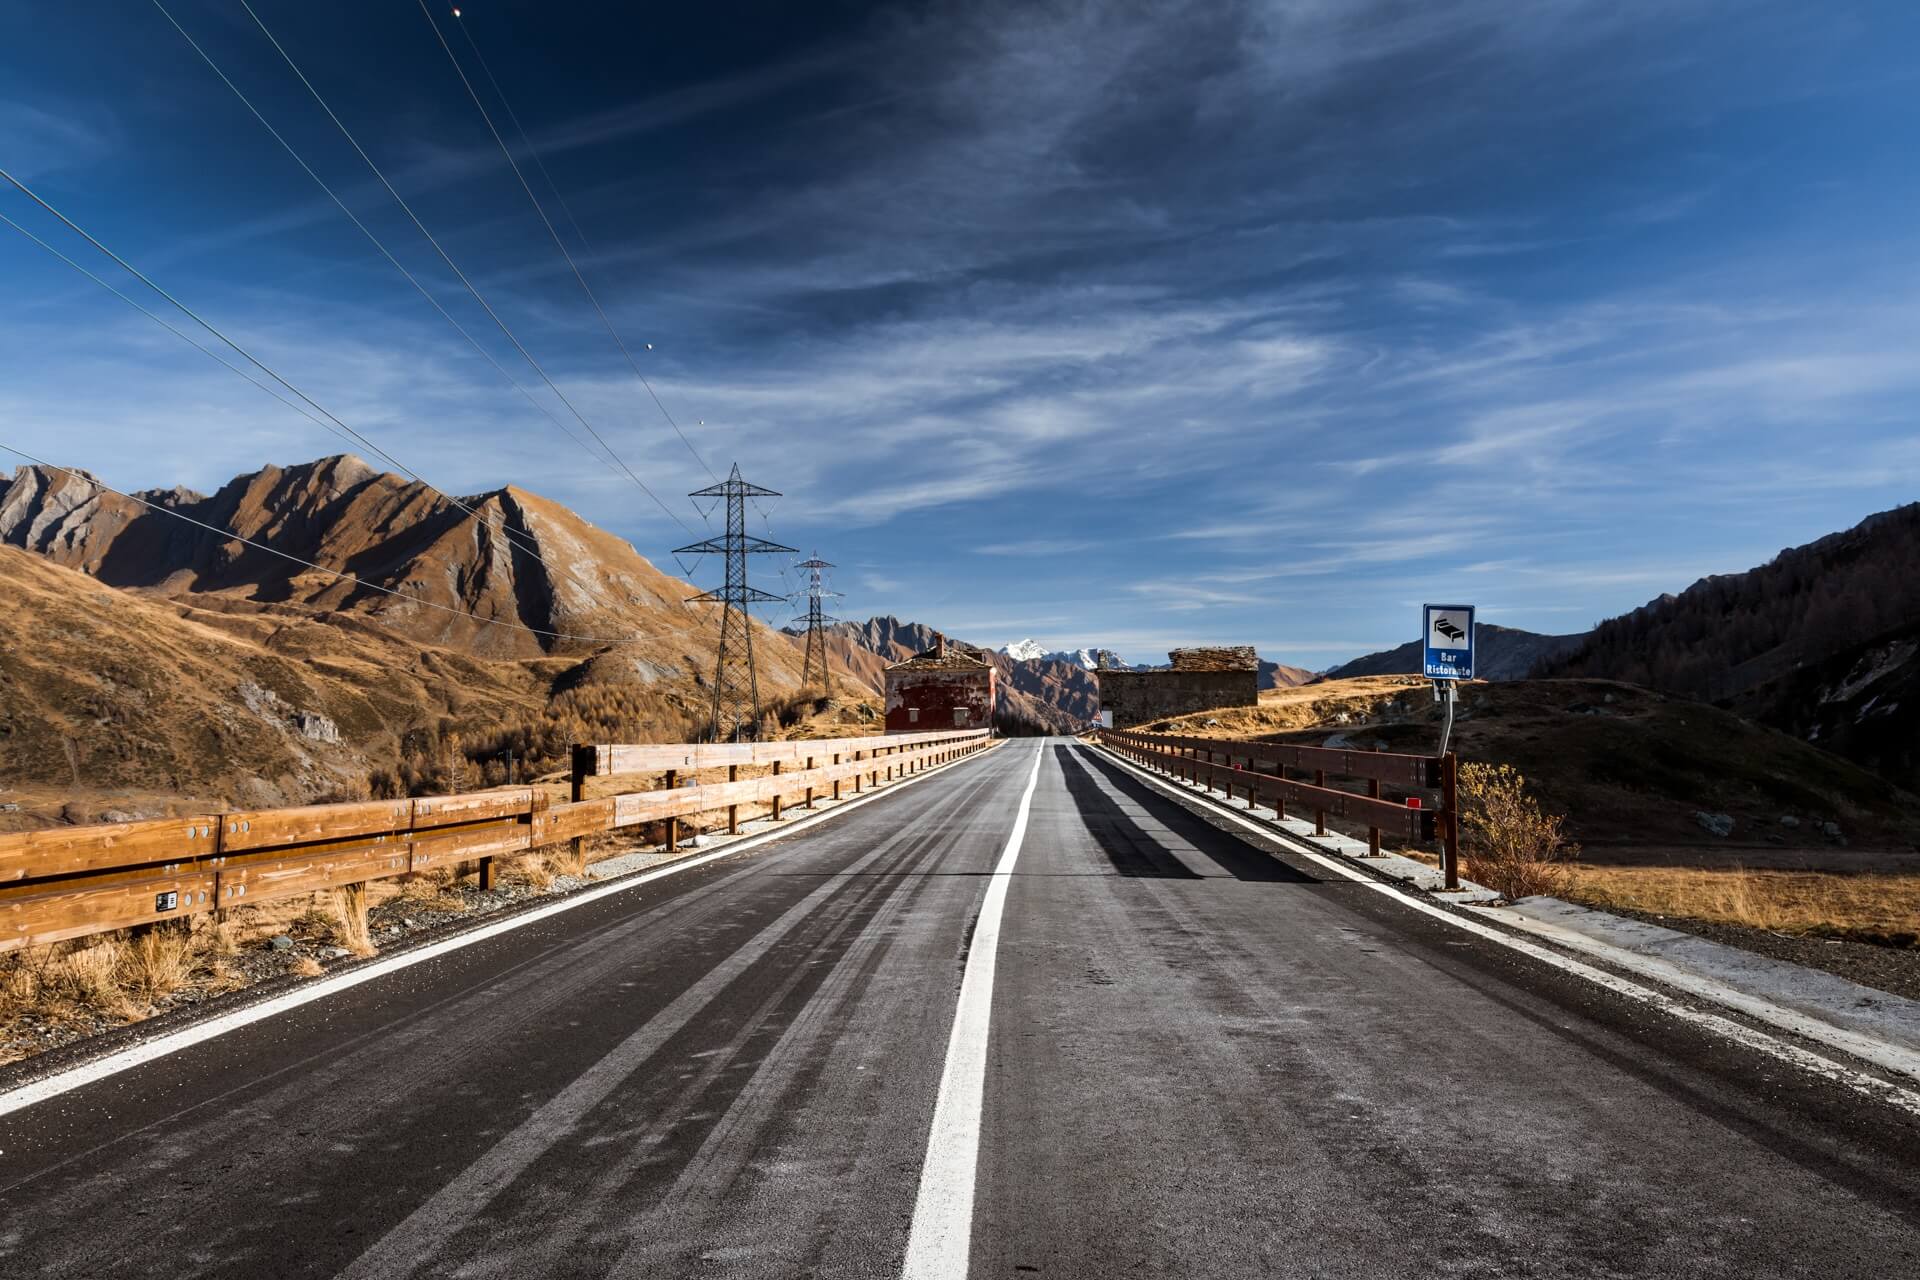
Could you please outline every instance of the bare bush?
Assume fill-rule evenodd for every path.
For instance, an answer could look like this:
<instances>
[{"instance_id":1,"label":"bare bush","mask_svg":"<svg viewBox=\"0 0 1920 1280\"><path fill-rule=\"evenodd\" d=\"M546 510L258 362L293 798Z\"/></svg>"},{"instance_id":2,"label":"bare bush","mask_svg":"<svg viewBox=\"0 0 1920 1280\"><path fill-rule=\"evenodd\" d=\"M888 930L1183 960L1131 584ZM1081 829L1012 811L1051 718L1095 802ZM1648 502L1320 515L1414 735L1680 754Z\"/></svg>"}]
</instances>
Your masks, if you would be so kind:
<instances>
[{"instance_id":1,"label":"bare bush","mask_svg":"<svg viewBox=\"0 0 1920 1280\"><path fill-rule=\"evenodd\" d=\"M187 983L194 967L194 946L189 928L161 924L144 932L128 946L124 964L126 984L149 1001L170 994Z\"/></svg>"},{"instance_id":2,"label":"bare bush","mask_svg":"<svg viewBox=\"0 0 1920 1280\"><path fill-rule=\"evenodd\" d=\"M1564 837L1564 815L1547 814L1529 791L1525 778L1509 765L1461 764L1458 785L1463 852L1471 878L1510 899L1565 892L1568 882L1567 864L1578 857L1580 847Z\"/></svg>"},{"instance_id":3,"label":"bare bush","mask_svg":"<svg viewBox=\"0 0 1920 1280\"><path fill-rule=\"evenodd\" d=\"M40 984L42 997L85 1010L122 1018L131 1017L134 1012L121 984L121 977L127 951L126 943L110 935L104 940L70 950L54 959L42 970Z\"/></svg>"}]
</instances>

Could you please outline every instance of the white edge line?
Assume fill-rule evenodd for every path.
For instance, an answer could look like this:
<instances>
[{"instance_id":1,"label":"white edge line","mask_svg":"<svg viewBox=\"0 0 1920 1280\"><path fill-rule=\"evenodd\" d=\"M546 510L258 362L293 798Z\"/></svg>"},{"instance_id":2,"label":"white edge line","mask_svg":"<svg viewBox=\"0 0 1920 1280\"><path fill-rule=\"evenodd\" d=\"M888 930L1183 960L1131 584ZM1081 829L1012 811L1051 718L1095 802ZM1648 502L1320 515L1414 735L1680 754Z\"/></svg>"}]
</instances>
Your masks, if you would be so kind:
<instances>
[{"instance_id":1,"label":"white edge line","mask_svg":"<svg viewBox=\"0 0 1920 1280\"><path fill-rule=\"evenodd\" d=\"M1208 809L1348 879L1364 885L1405 906L1530 957L1799 1068L1920 1117L1920 1093L1861 1072L1727 1018L1692 1008L1668 995L1509 934L1501 930L1419 900L1396 884L1385 883L1301 844L1297 839L1210 802ZM1199 799L1199 795L1178 788L1101 746L1103 754L1170 795Z\"/></svg>"},{"instance_id":2,"label":"white edge line","mask_svg":"<svg viewBox=\"0 0 1920 1280\"><path fill-rule=\"evenodd\" d=\"M1773 1002L1714 979L1694 974L1668 961L1607 944L1550 922L1510 914L1501 908L1462 903L1465 910L1631 970L1653 980L1722 1005L1808 1039L1812 1039L1899 1074L1920 1079L1920 1053L1825 1021L1817 1016Z\"/></svg>"},{"instance_id":3,"label":"white edge line","mask_svg":"<svg viewBox=\"0 0 1920 1280\"><path fill-rule=\"evenodd\" d=\"M709 853L678 859L666 865L629 876L402 953L364 965L231 1012L29 1082L0 1095L0 1117L339 992L642 885L710 863L819 824L988 753L991 747L892 783L858 798L844 800L833 808L730 843Z\"/></svg>"},{"instance_id":4,"label":"white edge line","mask_svg":"<svg viewBox=\"0 0 1920 1280\"><path fill-rule=\"evenodd\" d=\"M1038 751L1007 842L993 872L972 934L931 1126L902 1271L903 1280L964 1280L968 1271L997 946L1010 879L1023 842L1045 750Z\"/></svg>"}]
</instances>

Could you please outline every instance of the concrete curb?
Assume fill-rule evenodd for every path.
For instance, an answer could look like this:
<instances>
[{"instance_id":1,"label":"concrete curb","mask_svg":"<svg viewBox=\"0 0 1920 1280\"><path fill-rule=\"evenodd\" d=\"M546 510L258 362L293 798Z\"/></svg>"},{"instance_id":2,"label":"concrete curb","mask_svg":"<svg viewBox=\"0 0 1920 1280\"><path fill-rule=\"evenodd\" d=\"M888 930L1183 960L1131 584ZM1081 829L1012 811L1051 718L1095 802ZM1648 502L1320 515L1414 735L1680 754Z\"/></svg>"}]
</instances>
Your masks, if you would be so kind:
<instances>
[{"instance_id":1,"label":"concrete curb","mask_svg":"<svg viewBox=\"0 0 1920 1280\"><path fill-rule=\"evenodd\" d=\"M1228 801L1199 785L1152 771L1149 776L1237 819L1271 829L1275 835L1413 888L1431 901L1458 907L1464 914L1575 952L1909 1078L1920 1081L1920 1002L1870 988L1824 972L1552 898L1538 897L1502 905L1499 894L1463 879L1461 893L1439 892L1440 871L1400 855L1366 856L1366 843L1343 835L1314 836L1311 823L1250 814L1244 799ZM1102 752L1137 772L1141 767L1102 745L1094 744Z\"/></svg>"},{"instance_id":2,"label":"concrete curb","mask_svg":"<svg viewBox=\"0 0 1920 1280\"><path fill-rule=\"evenodd\" d=\"M1920 1002L1855 983L1838 976L1677 931L1548 897L1533 897L1502 906L1471 906L1473 914L1594 957L1802 1036L1825 1043L1892 1071L1920 1079Z\"/></svg>"}]
</instances>

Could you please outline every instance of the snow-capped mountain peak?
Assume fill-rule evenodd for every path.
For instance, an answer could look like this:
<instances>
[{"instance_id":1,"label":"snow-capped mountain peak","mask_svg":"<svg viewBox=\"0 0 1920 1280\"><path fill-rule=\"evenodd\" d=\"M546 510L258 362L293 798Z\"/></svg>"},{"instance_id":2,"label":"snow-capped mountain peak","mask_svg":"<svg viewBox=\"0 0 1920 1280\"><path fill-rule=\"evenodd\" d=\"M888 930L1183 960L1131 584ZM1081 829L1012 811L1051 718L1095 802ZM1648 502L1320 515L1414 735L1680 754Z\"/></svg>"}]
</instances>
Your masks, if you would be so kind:
<instances>
[{"instance_id":1,"label":"snow-capped mountain peak","mask_svg":"<svg viewBox=\"0 0 1920 1280\"><path fill-rule=\"evenodd\" d=\"M1014 661L1049 662L1069 663L1090 672L1099 669L1101 654L1106 654L1109 664L1118 667L1125 664L1109 650L1092 647L1084 647L1071 650L1047 650L1038 642L1029 638L1006 645L998 651Z\"/></svg>"}]
</instances>

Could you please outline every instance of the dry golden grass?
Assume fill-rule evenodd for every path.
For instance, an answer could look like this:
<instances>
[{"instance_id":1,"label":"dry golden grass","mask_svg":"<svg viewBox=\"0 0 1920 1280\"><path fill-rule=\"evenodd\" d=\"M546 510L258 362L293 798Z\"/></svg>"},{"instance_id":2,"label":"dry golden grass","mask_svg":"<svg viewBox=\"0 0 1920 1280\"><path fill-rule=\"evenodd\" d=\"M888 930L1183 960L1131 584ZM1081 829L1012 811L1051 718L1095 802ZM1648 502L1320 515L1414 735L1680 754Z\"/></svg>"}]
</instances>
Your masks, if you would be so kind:
<instances>
[{"instance_id":1,"label":"dry golden grass","mask_svg":"<svg viewBox=\"0 0 1920 1280\"><path fill-rule=\"evenodd\" d=\"M126 986L149 1001L169 994L185 985L191 976L196 960L194 938L186 927L160 926L149 930L127 945L123 964Z\"/></svg>"},{"instance_id":2,"label":"dry golden grass","mask_svg":"<svg viewBox=\"0 0 1920 1280\"><path fill-rule=\"evenodd\" d=\"M1568 897L1598 908L1612 907L1783 932L1852 936L1913 945L1920 930L1920 875L1844 874L1768 870L1577 866L1569 868Z\"/></svg>"},{"instance_id":3,"label":"dry golden grass","mask_svg":"<svg viewBox=\"0 0 1920 1280\"><path fill-rule=\"evenodd\" d=\"M450 870L442 869L422 873L415 877L408 877L401 882L400 896L421 909L452 913L466 912L469 904L453 889L458 880Z\"/></svg>"},{"instance_id":4,"label":"dry golden grass","mask_svg":"<svg viewBox=\"0 0 1920 1280\"><path fill-rule=\"evenodd\" d=\"M65 943L12 953L4 958L4 968L0 970L0 1020L10 1020L28 1012L57 1018L74 1014L99 1014L117 1018L131 1018L138 1012L121 984L129 953L128 945L116 936L81 944Z\"/></svg>"},{"instance_id":5,"label":"dry golden grass","mask_svg":"<svg viewBox=\"0 0 1920 1280\"><path fill-rule=\"evenodd\" d=\"M288 929L289 935L298 939L306 939L331 945L339 945L342 922L337 913L321 905L317 901L311 903L300 915L290 922Z\"/></svg>"},{"instance_id":6,"label":"dry golden grass","mask_svg":"<svg viewBox=\"0 0 1920 1280\"><path fill-rule=\"evenodd\" d=\"M324 971L324 967L316 960L305 955L295 958L288 971L299 977L319 977Z\"/></svg>"},{"instance_id":7,"label":"dry golden grass","mask_svg":"<svg viewBox=\"0 0 1920 1280\"><path fill-rule=\"evenodd\" d=\"M547 855L538 852L507 861L501 871L500 879L502 883L523 885L537 892L545 892L551 888L556 878L554 867Z\"/></svg>"}]
</instances>

